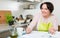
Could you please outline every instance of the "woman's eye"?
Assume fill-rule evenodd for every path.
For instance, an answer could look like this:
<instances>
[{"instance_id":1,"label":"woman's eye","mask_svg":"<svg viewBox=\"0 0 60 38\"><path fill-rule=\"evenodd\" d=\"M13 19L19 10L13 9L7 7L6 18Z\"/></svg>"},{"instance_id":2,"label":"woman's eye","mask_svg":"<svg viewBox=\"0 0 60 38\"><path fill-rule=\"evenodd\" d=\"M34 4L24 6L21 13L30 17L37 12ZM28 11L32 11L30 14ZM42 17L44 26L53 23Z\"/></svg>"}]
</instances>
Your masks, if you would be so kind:
<instances>
[{"instance_id":1,"label":"woman's eye","mask_svg":"<svg viewBox=\"0 0 60 38\"><path fill-rule=\"evenodd\" d=\"M40 9L49 10L46 8L42 8Z\"/></svg>"},{"instance_id":2,"label":"woman's eye","mask_svg":"<svg viewBox=\"0 0 60 38\"><path fill-rule=\"evenodd\" d=\"M48 10L46 7L45 10Z\"/></svg>"}]
</instances>

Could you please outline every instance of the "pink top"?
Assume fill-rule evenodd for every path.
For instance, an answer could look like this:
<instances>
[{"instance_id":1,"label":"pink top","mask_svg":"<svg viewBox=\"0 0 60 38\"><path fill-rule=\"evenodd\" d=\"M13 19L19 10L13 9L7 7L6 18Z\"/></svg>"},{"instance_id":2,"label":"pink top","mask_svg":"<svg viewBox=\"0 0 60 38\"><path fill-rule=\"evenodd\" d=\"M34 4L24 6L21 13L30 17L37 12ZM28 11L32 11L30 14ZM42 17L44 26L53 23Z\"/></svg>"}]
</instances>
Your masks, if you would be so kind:
<instances>
[{"instance_id":1,"label":"pink top","mask_svg":"<svg viewBox=\"0 0 60 38\"><path fill-rule=\"evenodd\" d=\"M35 14L33 19L29 26L27 27L31 27L29 28L33 29L35 25L36 26L38 27L38 26L41 21L46 23L51 22L54 28L57 29L58 29L58 23L56 17L57 16L52 15L48 18L47 19L43 18L42 14L40 13L36 13L38 14Z\"/></svg>"}]
</instances>

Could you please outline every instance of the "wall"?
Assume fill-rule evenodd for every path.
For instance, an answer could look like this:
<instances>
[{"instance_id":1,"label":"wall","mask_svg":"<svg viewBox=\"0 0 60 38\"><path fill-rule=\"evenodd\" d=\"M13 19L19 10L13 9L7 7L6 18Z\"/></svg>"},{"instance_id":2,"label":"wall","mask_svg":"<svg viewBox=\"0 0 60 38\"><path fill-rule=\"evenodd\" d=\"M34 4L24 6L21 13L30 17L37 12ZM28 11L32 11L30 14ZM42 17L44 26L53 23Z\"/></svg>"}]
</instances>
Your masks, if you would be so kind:
<instances>
[{"instance_id":1,"label":"wall","mask_svg":"<svg viewBox=\"0 0 60 38\"><path fill-rule=\"evenodd\" d=\"M13 16L14 16L18 17L23 11L22 6L21 5L23 4L15 1L0 1L0 10L11 10Z\"/></svg>"},{"instance_id":2,"label":"wall","mask_svg":"<svg viewBox=\"0 0 60 38\"><path fill-rule=\"evenodd\" d=\"M0 0L1 1L15 1L13 0Z\"/></svg>"}]
</instances>

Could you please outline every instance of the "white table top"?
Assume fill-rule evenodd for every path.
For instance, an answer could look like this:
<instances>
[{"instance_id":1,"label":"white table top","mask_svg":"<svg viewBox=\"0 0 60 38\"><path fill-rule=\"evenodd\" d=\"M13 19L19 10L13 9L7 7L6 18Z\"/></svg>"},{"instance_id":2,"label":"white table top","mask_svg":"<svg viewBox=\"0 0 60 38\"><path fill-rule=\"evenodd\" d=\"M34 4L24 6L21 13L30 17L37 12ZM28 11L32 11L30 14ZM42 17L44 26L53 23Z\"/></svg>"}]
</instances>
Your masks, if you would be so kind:
<instances>
[{"instance_id":1,"label":"white table top","mask_svg":"<svg viewBox=\"0 0 60 38\"><path fill-rule=\"evenodd\" d=\"M29 34L23 35L22 38L50 38L50 34L47 32L43 32L33 31ZM60 37L60 32L56 32L55 35L54 34L52 38L60 38L59 35Z\"/></svg>"},{"instance_id":2,"label":"white table top","mask_svg":"<svg viewBox=\"0 0 60 38\"><path fill-rule=\"evenodd\" d=\"M47 32L43 32L33 31L29 34L26 34L21 37L21 36L17 38L50 38L50 34ZM56 32L55 35L54 34L52 38L60 38L59 35L60 37L60 32Z\"/></svg>"}]
</instances>

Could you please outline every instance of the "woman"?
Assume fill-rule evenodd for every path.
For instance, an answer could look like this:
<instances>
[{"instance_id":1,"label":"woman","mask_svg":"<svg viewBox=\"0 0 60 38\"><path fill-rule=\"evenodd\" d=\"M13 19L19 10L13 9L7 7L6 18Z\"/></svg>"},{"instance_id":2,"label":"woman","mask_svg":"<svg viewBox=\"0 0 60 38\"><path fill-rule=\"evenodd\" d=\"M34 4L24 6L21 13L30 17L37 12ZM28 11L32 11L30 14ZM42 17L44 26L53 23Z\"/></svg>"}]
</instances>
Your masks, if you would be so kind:
<instances>
[{"instance_id":1,"label":"woman","mask_svg":"<svg viewBox=\"0 0 60 38\"><path fill-rule=\"evenodd\" d=\"M58 28L58 26L56 18L52 13L54 9L54 7L52 3L50 2L46 2L42 3L40 7L41 11L41 13L37 13L28 27L27 26L26 33L30 33L37 24L37 29L38 31L47 32L51 32L49 33L54 34L55 30L56 32Z\"/></svg>"}]
</instances>

